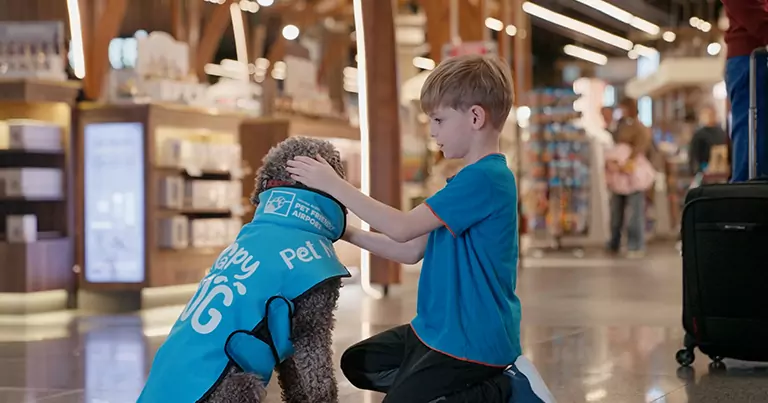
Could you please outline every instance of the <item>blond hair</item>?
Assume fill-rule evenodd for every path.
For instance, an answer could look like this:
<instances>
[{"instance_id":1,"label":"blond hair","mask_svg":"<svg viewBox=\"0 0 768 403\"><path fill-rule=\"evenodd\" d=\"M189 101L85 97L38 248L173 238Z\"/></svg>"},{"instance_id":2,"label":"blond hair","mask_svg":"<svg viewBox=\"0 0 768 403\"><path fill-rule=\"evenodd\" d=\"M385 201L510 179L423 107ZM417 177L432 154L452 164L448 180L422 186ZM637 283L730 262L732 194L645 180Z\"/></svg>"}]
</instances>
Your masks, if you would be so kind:
<instances>
[{"instance_id":1,"label":"blond hair","mask_svg":"<svg viewBox=\"0 0 768 403\"><path fill-rule=\"evenodd\" d=\"M512 75L509 68L500 58L492 56L467 55L450 58L439 64L436 68L427 78L422 88L420 98L423 111L428 114L441 107L447 107L457 110L465 111L475 104L482 107L488 115L488 120L495 129L500 130L503 126L513 105Z\"/></svg>"}]
</instances>

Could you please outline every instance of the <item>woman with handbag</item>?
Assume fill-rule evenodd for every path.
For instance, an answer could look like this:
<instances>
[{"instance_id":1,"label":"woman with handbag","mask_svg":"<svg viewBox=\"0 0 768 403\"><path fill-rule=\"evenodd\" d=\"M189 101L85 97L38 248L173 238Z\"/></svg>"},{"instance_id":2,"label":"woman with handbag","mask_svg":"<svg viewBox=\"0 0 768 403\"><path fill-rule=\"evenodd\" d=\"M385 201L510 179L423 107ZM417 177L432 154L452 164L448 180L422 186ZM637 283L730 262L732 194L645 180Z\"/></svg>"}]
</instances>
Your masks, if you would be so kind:
<instances>
[{"instance_id":1,"label":"woman with handbag","mask_svg":"<svg viewBox=\"0 0 768 403\"><path fill-rule=\"evenodd\" d=\"M611 237L607 246L610 253L619 253L623 228L627 223L627 258L638 258L644 256L645 242L644 236L645 218L645 193L653 184L656 172L647 157L651 144L650 130L639 121L636 100L625 98L618 104L622 111L622 117L618 123L615 137L616 141L615 147L606 153L606 176L608 187L611 192L610 217ZM630 211L629 218L625 213L628 206Z\"/></svg>"}]
</instances>

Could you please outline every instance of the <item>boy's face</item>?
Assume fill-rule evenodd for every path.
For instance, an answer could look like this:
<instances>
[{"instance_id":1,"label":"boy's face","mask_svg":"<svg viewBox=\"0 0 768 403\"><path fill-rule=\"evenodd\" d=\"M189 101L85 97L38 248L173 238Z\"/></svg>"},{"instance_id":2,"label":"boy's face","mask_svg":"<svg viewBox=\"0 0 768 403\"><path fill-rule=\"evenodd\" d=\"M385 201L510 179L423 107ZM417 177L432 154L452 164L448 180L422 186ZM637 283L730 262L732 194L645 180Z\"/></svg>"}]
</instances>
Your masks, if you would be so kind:
<instances>
[{"instance_id":1,"label":"boy's face","mask_svg":"<svg viewBox=\"0 0 768 403\"><path fill-rule=\"evenodd\" d=\"M471 141L471 135L474 127L473 120L474 116L470 110L464 112L449 108L438 108L430 113L430 133L432 138L436 141L445 157L449 159L462 158L469 152Z\"/></svg>"}]
</instances>

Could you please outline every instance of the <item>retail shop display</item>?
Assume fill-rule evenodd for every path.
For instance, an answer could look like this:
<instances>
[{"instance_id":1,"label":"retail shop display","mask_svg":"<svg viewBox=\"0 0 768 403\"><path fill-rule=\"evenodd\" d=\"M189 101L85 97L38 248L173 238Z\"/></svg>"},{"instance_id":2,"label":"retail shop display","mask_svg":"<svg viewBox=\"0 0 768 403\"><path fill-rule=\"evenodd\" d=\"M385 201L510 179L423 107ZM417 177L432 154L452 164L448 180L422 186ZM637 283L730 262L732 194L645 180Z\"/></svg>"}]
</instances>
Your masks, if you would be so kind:
<instances>
[{"instance_id":1,"label":"retail shop display","mask_svg":"<svg viewBox=\"0 0 768 403\"><path fill-rule=\"evenodd\" d=\"M78 165L78 174L83 190L83 203L78 215L83 227L84 238L79 248L83 288L97 290L106 285L114 288L159 287L195 283L205 274L221 249L230 243L241 226L246 203L243 199L243 171L238 129L243 115L211 113L189 108L148 105L101 106L86 104L80 110L80 141L77 148L82 157Z\"/></svg>"},{"instance_id":2,"label":"retail shop display","mask_svg":"<svg viewBox=\"0 0 768 403\"><path fill-rule=\"evenodd\" d=\"M5 262L0 269L0 293L31 293L40 291L53 292L49 309L64 309L67 305L67 294L74 289L75 281L73 270L75 228L73 222L73 178L70 129L71 107L77 95L78 85L65 82L26 80L3 80L0 84L3 99L0 103L0 261ZM39 308L21 306L22 311ZM0 31L9 28L0 23ZM0 307L0 313L7 313L5 307Z\"/></svg>"},{"instance_id":3,"label":"retail shop display","mask_svg":"<svg viewBox=\"0 0 768 403\"><path fill-rule=\"evenodd\" d=\"M231 59L225 59L218 65L207 65L205 71L220 76L217 83L211 85L201 81L189 66L189 47L187 43L176 40L167 32L155 31L148 35L130 39L130 43L135 43L135 67L125 67L111 70L102 98L108 102L126 104L159 102L229 110L256 116L262 116L262 86L251 79L250 71L254 69L254 65L248 66Z\"/></svg>"},{"instance_id":4,"label":"retail shop display","mask_svg":"<svg viewBox=\"0 0 768 403\"><path fill-rule=\"evenodd\" d=\"M65 67L66 53L64 49L64 24L59 21L1 21L0 26L0 77L6 79L40 79L60 81L65 81L67 77Z\"/></svg>"},{"instance_id":5,"label":"retail shop display","mask_svg":"<svg viewBox=\"0 0 768 403\"><path fill-rule=\"evenodd\" d=\"M534 91L529 97L531 112L528 142L524 144L525 156L526 176L529 182L528 192L525 196L525 210L529 215L528 220L530 232L537 236L558 239L563 236L586 234L588 228L590 200L590 143L583 129L575 124L574 120L579 117L579 113L573 110L573 103L579 97L570 89L543 89Z\"/></svg>"},{"instance_id":6,"label":"retail shop display","mask_svg":"<svg viewBox=\"0 0 768 403\"><path fill-rule=\"evenodd\" d=\"M110 72L110 84L107 88L106 99L113 103L122 102L175 102L196 105L205 105L205 95L207 84L198 83L196 76L190 73L189 62L189 46L185 43L177 41L168 33L156 31L148 35L137 39L137 49L136 66L132 69L114 70Z\"/></svg>"}]
</instances>

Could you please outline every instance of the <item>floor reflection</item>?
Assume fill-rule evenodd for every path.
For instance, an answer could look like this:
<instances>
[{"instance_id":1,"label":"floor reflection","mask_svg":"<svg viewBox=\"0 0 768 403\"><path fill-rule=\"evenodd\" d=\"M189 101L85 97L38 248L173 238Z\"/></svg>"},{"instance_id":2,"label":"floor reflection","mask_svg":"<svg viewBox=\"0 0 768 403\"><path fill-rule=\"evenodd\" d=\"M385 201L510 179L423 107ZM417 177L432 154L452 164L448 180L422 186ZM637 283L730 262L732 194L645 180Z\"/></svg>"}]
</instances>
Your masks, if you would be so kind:
<instances>
[{"instance_id":1,"label":"floor reflection","mask_svg":"<svg viewBox=\"0 0 768 403\"><path fill-rule=\"evenodd\" d=\"M768 365L752 364L726 360L727 370L711 371L705 356L698 354L693 368L680 371L673 357L681 344L679 259L674 250L659 250L646 260L624 262L591 255L577 261L569 256L528 259L520 278L520 294L524 304L523 342L525 355L534 362L560 402L656 403L768 402ZM155 353L182 307L171 307L122 316L78 316L70 314L39 315L25 318L0 317L0 403L55 402L121 403L135 401ZM358 286L351 284L343 289L334 346L337 358L346 347L363 338L409 320L415 312L415 288L417 273L410 272L405 275L405 286L395 288L388 300L367 299ZM380 403L381 396L356 390L338 373L342 403ZM280 402L278 386L273 381L268 402Z\"/></svg>"}]
</instances>

